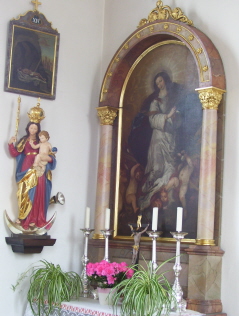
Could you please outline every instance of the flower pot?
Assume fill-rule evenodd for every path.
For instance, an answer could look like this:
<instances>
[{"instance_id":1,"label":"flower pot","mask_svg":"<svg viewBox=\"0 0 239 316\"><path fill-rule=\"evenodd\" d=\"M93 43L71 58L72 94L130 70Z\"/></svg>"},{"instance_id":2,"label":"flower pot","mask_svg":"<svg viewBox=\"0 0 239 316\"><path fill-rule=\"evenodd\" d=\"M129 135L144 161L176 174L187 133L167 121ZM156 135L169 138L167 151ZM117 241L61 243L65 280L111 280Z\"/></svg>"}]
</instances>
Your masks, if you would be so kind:
<instances>
[{"instance_id":1,"label":"flower pot","mask_svg":"<svg viewBox=\"0 0 239 316\"><path fill-rule=\"evenodd\" d=\"M114 290L111 289L113 288L101 288L97 287L99 300L100 305L112 305L112 295Z\"/></svg>"}]
</instances>

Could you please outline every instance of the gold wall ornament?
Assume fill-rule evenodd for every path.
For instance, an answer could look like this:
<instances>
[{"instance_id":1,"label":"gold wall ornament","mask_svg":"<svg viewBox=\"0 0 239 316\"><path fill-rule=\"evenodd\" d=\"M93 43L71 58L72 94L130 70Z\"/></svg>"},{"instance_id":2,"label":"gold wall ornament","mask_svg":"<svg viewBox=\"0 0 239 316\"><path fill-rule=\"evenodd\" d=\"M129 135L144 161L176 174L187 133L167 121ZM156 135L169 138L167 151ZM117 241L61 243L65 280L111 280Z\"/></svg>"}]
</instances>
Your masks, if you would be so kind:
<instances>
[{"instance_id":1,"label":"gold wall ornament","mask_svg":"<svg viewBox=\"0 0 239 316\"><path fill-rule=\"evenodd\" d=\"M39 0L35 0L30 2L33 3L35 8L34 7L34 11L38 11L38 5L41 5L43 3L39 2L37 1Z\"/></svg>"},{"instance_id":2,"label":"gold wall ornament","mask_svg":"<svg viewBox=\"0 0 239 316\"><path fill-rule=\"evenodd\" d=\"M117 113L119 109L117 108L112 107L108 106L103 106L105 107L100 107L96 108L98 112L98 117L99 115L101 125L113 125L114 121L117 116Z\"/></svg>"},{"instance_id":3,"label":"gold wall ornament","mask_svg":"<svg viewBox=\"0 0 239 316\"><path fill-rule=\"evenodd\" d=\"M213 109L217 110L222 98L222 96L226 91L218 88L212 87L206 87L208 88L194 89L199 92L199 97L200 101L202 104L203 109Z\"/></svg>"},{"instance_id":4,"label":"gold wall ornament","mask_svg":"<svg viewBox=\"0 0 239 316\"><path fill-rule=\"evenodd\" d=\"M31 110L27 113L29 118L31 122L38 123L39 123L45 118L45 114L43 109L40 106L40 98L38 98L38 101L36 106L30 109Z\"/></svg>"},{"instance_id":5,"label":"gold wall ornament","mask_svg":"<svg viewBox=\"0 0 239 316\"><path fill-rule=\"evenodd\" d=\"M158 20L162 20L171 18L175 20L178 20L191 26L193 24L192 20L190 20L186 17L181 9L177 7L176 8L172 10L169 6L164 6L162 1L157 1L156 5L157 7L151 11L149 15L148 14L148 19L141 19L141 21L139 23L138 27L140 27L148 23L157 21Z\"/></svg>"}]
</instances>

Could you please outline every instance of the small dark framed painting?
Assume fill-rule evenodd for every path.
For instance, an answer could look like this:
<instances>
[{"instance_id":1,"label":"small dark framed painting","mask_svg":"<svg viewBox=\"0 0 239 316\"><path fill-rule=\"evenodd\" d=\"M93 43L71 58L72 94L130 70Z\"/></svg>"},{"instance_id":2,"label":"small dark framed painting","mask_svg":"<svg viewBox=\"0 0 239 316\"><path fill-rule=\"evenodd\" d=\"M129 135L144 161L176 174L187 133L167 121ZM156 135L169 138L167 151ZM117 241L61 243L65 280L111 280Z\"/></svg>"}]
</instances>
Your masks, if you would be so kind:
<instances>
[{"instance_id":1,"label":"small dark framed painting","mask_svg":"<svg viewBox=\"0 0 239 316\"><path fill-rule=\"evenodd\" d=\"M51 23L47 21L44 15L35 10L36 11L29 11L18 19L14 19L10 21L7 50L7 57L5 77L5 91L10 92L49 99L55 99L56 93L57 71L59 48L59 42L60 36L57 30L52 28Z\"/></svg>"}]
</instances>

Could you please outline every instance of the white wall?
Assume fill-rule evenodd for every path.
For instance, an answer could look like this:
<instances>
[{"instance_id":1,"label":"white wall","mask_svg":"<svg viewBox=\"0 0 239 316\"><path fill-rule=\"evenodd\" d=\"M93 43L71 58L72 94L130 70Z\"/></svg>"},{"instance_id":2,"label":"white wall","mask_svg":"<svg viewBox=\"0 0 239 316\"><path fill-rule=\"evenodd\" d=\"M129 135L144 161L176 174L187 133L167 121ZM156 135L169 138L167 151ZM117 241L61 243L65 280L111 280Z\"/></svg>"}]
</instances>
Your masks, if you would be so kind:
<instances>
[{"instance_id":1,"label":"white wall","mask_svg":"<svg viewBox=\"0 0 239 316\"><path fill-rule=\"evenodd\" d=\"M0 142L2 149L0 156L2 167L0 171L0 196L2 215L0 222L0 249L1 253L0 266L1 275L0 298L1 314L11 316L23 315L25 303L24 289L21 293L13 293L10 288L17 278L31 263L44 259L60 264L64 270L73 270L80 273L83 239L80 230L84 222L84 210L87 205L92 208L92 226L95 199L98 149L98 121L95 108L98 104L98 98L102 77L114 53L122 43L135 29L140 19L146 17L155 6L157 0L66 0L43 1L39 9L61 34L56 101L41 100L47 117L41 125L51 133L51 142L58 147L58 165L53 174L53 192L62 191L66 197L66 206L56 206L49 211L49 217L56 209L58 213L56 222L50 232L51 236L58 240L53 247L45 247L41 254L29 255L15 254L5 242L5 237L9 236L9 231L3 220L3 212L5 208L14 219L17 213L14 177L15 162L7 153L7 141L14 132L17 101L17 94L3 92L6 51L7 25L10 19L33 8L26 0L14 0L8 1L0 0L1 11L0 16L0 36L1 48L0 53L1 85L0 98ZM222 236L222 249L226 252L223 259L222 300L225 312L230 316L234 316L239 307L239 303L234 294L239 292L239 274L237 268L239 263L237 229L239 222L239 194L239 174L237 166L239 146L237 122L239 113L237 90L239 67L239 51L238 32L239 22L237 12L239 4L232 0L226 2L214 0L187 1L183 0L165 0L164 4L173 7L181 7L187 16L194 21L194 25L207 34L218 49L223 60L227 78L227 104L226 117ZM36 99L32 97L22 96L22 104L20 128L21 136L27 122L26 113L31 107L36 105Z\"/></svg>"},{"instance_id":2,"label":"white wall","mask_svg":"<svg viewBox=\"0 0 239 316\"><path fill-rule=\"evenodd\" d=\"M238 315L239 303L237 297L239 290L239 275L238 271L239 261L239 243L237 230L239 223L239 172L238 168L239 140L238 120L239 112L238 90L239 78L239 47L238 34L239 22L237 10L239 5L235 0L229 0L225 2L214 0L187 1L183 0L164 0L164 5L169 5L171 8L180 7L189 18L193 20L195 26L207 35L212 41L217 48L223 60L227 81L226 112L225 147L224 179L223 198L222 233L222 242L221 246L225 253L223 260L222 295L223 310L230 316ZM147 18L150 11L156 7L156 0L110 0L106 1L103 61L103 69L105 70L112 56L125 39L135 30L139 22L143 18Z\"/></svg>"},{"instance_id":3,"label":"white wall","mask_svg":"<svg viewBox=\"0 0 239 316\"><path fill-rule=\"evenodd\" d=\"M15 293L10 288L16 281L19 275L32 263L44 258L51 262L60 264L64 270L81 272L81 258L83 254L83 235L79 228L84 228L84 213L87 205L92 209L92 227L95 202L98 145L98 121L96 108L98 104L99 93L101 82L101 75L100 71L101 61L104 0L66 0L59 0L43 1L39 9L60 33L60 43L58 73L56 101L42 99L41 105L45 112L46 117L41 126L49 131L51 137L50 142L58 148L57 158L58 162L57 168L53 172L53 188L52 193L63 192L66 198L65 206L55 205L50 207L48 213L50 217L57 210L57 219L49 233L52 237L58 239L53 247L44 247L42 254L17 254L12 252L11 247L5 243L5 237L9 236L10 232L3 219L3 213L5 208L13 220L17 217L16 187L14 178L15 160L8 155L7 148L7 140L14 134L18 94L3 92L6 51L7 28L9 20L34 8L30 1L20 0L0 1L1 12L0 17L0 40L1 44L0 55L0 67L1 71L0 82L0 142L1 146L0 193L1 208L0 233L0 303L1 315L16 316L22 315L26 302L25 291ZM32 107L36 105L37 98L21 95L22 101L19 136L23 135L28 120L26 112Z\"/></svg>"}]
</instances>

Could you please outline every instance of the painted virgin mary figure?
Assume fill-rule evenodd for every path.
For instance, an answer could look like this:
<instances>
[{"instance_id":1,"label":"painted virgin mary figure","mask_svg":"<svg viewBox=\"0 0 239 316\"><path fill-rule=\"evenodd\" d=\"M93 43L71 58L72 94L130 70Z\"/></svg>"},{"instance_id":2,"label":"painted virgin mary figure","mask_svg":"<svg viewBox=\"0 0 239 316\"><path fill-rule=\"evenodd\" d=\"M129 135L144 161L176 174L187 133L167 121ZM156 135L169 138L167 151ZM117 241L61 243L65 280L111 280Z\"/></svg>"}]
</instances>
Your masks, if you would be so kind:
<instances>
[{"instance_id":1,"label":"painted virgin mary figure","mask_svg":"<svg viewBox=\"0 0 239 316\"><path fill-rule=\"evenodd\" d=\"M154 79L154 92L146 99L138 116L138 122L140 120L144 121L144 125L143 132L147 137L144 149L141 142L141 156L137 155L137 141L141 141L138 136L133 139L129 139L129 144L138 161L145 167L144 183L142 187L142 194L138 201L141 212L150 205L150 201L155 192L159 191L162 186L166 186L175 170L175 154L177 150L177 132L182 124L182 118L177 106L185 93L182 88L178 83L173 83L166 72L159 72Z\"/></svg>"}]
</instances>

